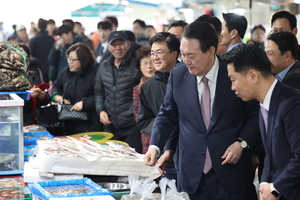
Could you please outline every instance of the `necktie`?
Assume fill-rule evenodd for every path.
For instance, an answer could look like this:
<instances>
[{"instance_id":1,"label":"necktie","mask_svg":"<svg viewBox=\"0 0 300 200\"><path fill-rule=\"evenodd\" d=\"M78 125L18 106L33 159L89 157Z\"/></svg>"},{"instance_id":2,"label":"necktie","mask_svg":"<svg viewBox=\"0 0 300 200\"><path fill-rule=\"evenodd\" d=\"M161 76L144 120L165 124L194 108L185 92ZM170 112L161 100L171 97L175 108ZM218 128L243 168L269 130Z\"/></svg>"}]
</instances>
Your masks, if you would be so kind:
<instances>
[{"instance_id":1,"label":"necktie","mask_svg":"<svg viewBox=\"0 0 300 200\"><path fill-rule=\"evenodd\" d=\"M201 97L201 105L200 103L202 114L203 119L206 129L208 129L210 122L211 113L210 104L210 90L208 84L208 79L205 77L204 77L200 80L203 82L204 86ZM204 163L203 173L207 174L212 167L212 163L208 147L206 150L205 165Z\"/></svg>"},{"instance_id":2,"label":"necktie","mask_svg":"<svg viewBox=\"0 0 300 200\"><path fill-rule=\"evenodd\" d=\"M264 122L266 131L267 133L268 119L268 111L262 106L261 105L260 109Z\"/></svg>"}]
</instances>

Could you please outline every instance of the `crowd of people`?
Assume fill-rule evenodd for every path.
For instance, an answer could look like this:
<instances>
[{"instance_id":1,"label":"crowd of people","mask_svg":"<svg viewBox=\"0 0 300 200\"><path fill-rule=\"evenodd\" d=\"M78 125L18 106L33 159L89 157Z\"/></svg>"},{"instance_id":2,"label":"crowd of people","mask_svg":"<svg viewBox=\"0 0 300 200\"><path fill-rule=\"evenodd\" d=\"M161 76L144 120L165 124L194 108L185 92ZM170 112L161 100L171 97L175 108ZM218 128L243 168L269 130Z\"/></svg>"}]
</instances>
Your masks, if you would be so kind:
<instances>
[{"instance_id":1,"label":"crowd of people","mask_svg":"<svg viewBox=\"0 0 300 200\"><path fill-rule=\"evenodd\" d=\"M251 40L244 45L243 39L248 27L247 19L243 16L233 13L223 13L223 21L214 16L206 14L200 16L193 22L189 24L182 20L174 21L163 32L157 32L153 27L138 19L133 22L133 31L125 30L119 31L117 17L108 16L97 24L97 31L89 36L85 36L83 25L70 19L63 20L61 27L56 27L54 20L39 19L36 30L32 29L29 35L24 25L16 25L14 34L8 37L5 42L22 44L31 58L29 68L34 75L29 73L32 83L32 97L26 108L26 125L36 122L35 109L50 102L72 105L70 110L87 112L89 120L64 121L62 136L85 132L104 131L114 133L114 139L126 142L138 152L145 154L144 160L147 165L156 165L163 176L177 180L178 191L187 192L192 200L245 200L300 199L300 139L299 135L300 127L297 121L300 117L299 92L295 89L300 89L300 68L297 35L297 23L295 15L287 11L279 11L271 16L271 32L265 37L266 31L262 25L255 26L251 31ZM253 182L257 168L260 182L259 198ZM51 85L47 93L36 86L42 80Z\"/></svg>"}]
</instances>

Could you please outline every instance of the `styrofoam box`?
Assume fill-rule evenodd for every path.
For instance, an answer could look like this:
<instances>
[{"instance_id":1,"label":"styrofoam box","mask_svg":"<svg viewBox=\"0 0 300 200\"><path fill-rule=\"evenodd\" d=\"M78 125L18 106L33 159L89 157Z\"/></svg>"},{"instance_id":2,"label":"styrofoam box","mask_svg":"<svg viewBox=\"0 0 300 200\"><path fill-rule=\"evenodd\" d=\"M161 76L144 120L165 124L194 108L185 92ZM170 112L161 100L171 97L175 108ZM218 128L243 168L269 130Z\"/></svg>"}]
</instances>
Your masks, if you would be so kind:
<instances>
[{"instance_id":1,"label":"styrofoam box","mask_svg":"<svg viewBox=\"0 0 300 200\"><path fill-rule=\"evenodd\" d=\"M56 174L51 177L44 177L39 175L39 171L37 168L33 168L28 162L25 162L24 165L24 182L28 183L32 183L37 181L41 181L58 180L66 180L75 179L79 179L83 178L83 175L77 174Z\"/></svg>"}]
</instances>

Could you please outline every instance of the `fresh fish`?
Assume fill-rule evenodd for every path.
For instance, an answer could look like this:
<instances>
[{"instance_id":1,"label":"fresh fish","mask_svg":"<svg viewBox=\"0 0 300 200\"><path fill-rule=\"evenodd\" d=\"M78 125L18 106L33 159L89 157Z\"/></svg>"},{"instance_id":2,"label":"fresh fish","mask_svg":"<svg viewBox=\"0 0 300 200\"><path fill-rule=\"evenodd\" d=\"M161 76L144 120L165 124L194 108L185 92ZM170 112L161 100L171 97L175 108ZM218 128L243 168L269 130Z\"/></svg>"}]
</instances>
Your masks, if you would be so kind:
<instances>
[{"instance_id":1,"label":"fresh fish","mask_svg":"<svg viewBox=\"0 0 300 200\"><path fill-rule=\"evenodd\" d=\"M4 153L0 153L0 163L11 163L14 158L15 158L15 154Z\"/></svg>"},{"instance_id":2,"label":"fresh fish","mask_svg":"<svg viewBox=\"0 0 300 200\"><path fill-rule=\"evenodd\" d=\"M11 126L10 125L7 125L3 126L0 130L0 136L10 136L11 134Z\"/></svg>"}]
</instances>

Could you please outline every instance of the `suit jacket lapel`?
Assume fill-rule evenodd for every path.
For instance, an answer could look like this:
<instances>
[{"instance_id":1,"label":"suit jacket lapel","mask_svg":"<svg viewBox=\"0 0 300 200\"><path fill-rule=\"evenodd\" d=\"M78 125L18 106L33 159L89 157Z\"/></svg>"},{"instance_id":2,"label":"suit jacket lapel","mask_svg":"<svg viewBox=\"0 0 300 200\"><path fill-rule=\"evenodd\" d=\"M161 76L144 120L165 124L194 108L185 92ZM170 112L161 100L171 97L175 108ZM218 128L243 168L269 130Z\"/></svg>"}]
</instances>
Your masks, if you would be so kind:
<instances>
[{"instance_id":1,"label":"suit jacket lapel","mask_svg":"<svg viewBox=\"0 0 300 200\"><path fill-rule=\"evenodd\" d=\"M262 115L260 111L259 112L259 125L262 138L263 144L266 144L266 130Z\"/></svg>"},{"instance_id":2,"label":"suit jacket lapel","mask_svg":"<svg viewBox=\"0 0 300 200\"><path fill-rule=\"evenodd\" d=\"M219 67L215 94L212 112L211 123L210 121L209 129L208 131L212 130L211 129L215 124L218 119L228 97L231 92L232 92L230 86L231 88L231 83L229 78L228 77L227 67L219 57Z\"/></svg>"},{"instance_id":3,"label":"suit jacket lapel","mask_svg":"<svg viewBox=\"0 0 300 200\"><path fill-rule=\"evenodd\" d=\"M201 112L199 96L198 95L197 80L196 76L190 74L188 70L187 70L186 74L184 77L186 81L185 84L187 84L187 86L183 88L189 88L185 90L186 95L193 114L194 114L195 118L195 119L199 119L199 123L203 123L198 127L202 127L200 128L203 129L203 132L206 132L206 129L203 120Z\"/></svg>"},{"instance_id":4,"label":"suit jacket lapel","mask_svg":"<svg viewBox=\"0 0 300 200\"><path fill-rule=\"evenodd\" d=\"M269 111L268 116L268 128L266 136L267 140L266 143L268 147L269 155L271 155L272 147L272 141L273 135L274 123L277 112L278 105L277 102L278 99L281 91L282 86L280 82L278 81L274 88L274 89L271 96ZM270 160L272 157L273 156L270 156Z\"/></svg>"}]
</instances>

